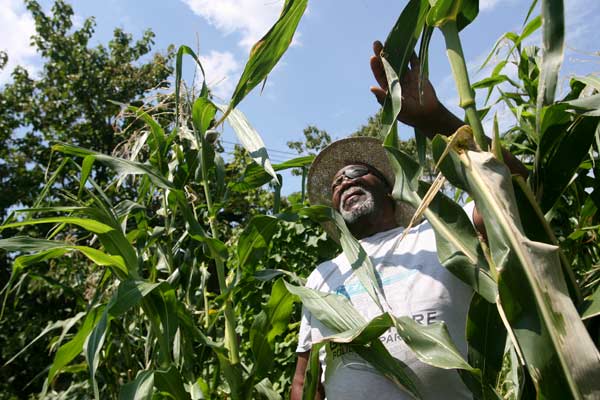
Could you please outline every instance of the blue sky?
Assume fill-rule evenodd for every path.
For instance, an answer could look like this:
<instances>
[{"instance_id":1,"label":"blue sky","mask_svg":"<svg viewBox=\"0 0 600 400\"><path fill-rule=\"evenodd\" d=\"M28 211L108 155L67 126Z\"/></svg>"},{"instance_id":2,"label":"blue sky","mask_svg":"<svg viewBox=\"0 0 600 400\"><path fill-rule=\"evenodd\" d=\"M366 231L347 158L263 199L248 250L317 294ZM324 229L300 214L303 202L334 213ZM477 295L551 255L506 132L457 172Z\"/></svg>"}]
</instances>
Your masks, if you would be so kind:
<instances>
[{"instance_id":1,"label":"blue sky","mask_svg":"<svg viewBox=\"0 0 600 400\"><path fill-rule=\"evenodd\" d=\"M291 157L285 142L302 139L302 129L310 124L326 130L335 138L344 137L362 125L379 107L369 91L373 81L368 64L373 39L385 39L406 1L377 0L309 1L308 11L301 22L292 46L269 77L262 96L257 89L238 106L263 138L275 163ZM208 82L222 102L226 102L243 68L251 45L275 22L284 0L149 0L145 1L121 0L90 1L73 0L77 23L93 15L97 24L94 40L98 43L106 43L115 27L119 27L139 38L146 29L152 29L156 35L154 50L164 51L170 43L178 46L184 44L198 50L207 71ZM520 31L530 1L525 0L480 0L480 17L462 33L463 45L471 69L475 72L498 37L508 30ZM565 4L567 21L567 48L563 70L563 87L570 75L594 73L599 70L595 28L600 25L600 1L566 0ZM0 49L7 51L11 60L9 65L0 75L0 85L10 79L8 73L15 64L22 64L34 72L40 61L29 46L29 37L33 32L33 23L19 0L0 0ZM454 87L440 34L436 32L430 50L431 79L440 97L447 106L461 116ZM284 179L284 194L298 190L299 181L286 175ZM231 129L224 129L223 138L226 149L230 149L237 140ZM189 58L183 67L190 78L195 67ZM412 135L412 129L400 128L404 138ZM498 110L501 121L507 115L506 110ZM53 2L44 0L41 4L47 9ZM536 35L530 41L539 43L540 36Z\"/></svg>"}]
</instances>

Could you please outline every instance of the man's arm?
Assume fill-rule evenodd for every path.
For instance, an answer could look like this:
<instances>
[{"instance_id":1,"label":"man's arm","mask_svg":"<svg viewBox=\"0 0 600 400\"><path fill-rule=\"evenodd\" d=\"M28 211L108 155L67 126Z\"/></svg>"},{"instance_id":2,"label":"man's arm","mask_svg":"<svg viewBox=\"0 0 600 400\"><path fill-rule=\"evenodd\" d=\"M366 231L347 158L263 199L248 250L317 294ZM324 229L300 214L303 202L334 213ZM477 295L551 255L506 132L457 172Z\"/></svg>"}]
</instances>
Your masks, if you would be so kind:
<instances>
[{"instance_id":1,"label":"man's arm","mask_svg":"<svg viewBox=\"0 0 600 400\"><path fill-rule=\"evenodd\" d=\"M423 81L421 99L419 99L418 85L420 74L420 62L414 53L410 61L410 67L401 80L403 103L397 120L417 129L431 139L437 134L448 136L454 133L464 122L448 110L439 100L431 83L427 80ZM377 41L372 45L375 55L371 57L370 63L373 74L379 86L372 86L370 90L376 97L379 103L383 103L387 95L387 80L380 55L383 49L381 42ZM520 161L509 152L503 149L503 158L511 173L527 178L528 170Z\"/></svg>"},{"instance_id":2,"label":"man's arm","mask_svg":"<svg viewBox=\"0 0 600 400\"><path fill-rule=\"evenodd\" d=\"M307 368L310 356L310 351L305 352L297 353L298 356L296 368L292 382L291 394L290 395L290 400L301 400L303 390L305 373ZM321 400L325 398L324 390L323 385L319 382L315 400ZM319 368L319 376L322 374Z\"/></svg>"},{"instance_id":3,"label":"man's arm","mask_svg":"<svg viewBox=\"0 0 600 400\"><path fill-rule=\"evenodd\" d=\"M453 134L464 122L448 110L439 100L431 83L427 80L423 81L421 98L419 98L419 90L420 64L418 59L414 53L410 60L410 67L401 79L402 95L402 107L398 117L399 121L411 126L431 139L437 134L448 136ZM376 97L379 103L383 104L387 95L388 87L387 80L381 57L383 45L377 40L373 45L374 56L370 58L370 65L374 76L379 86L373 86L369 89ZM504 162L512 174L518 174L527 180L528 170L517 158L505 149L502 149ZM478 232L486 237L484 222L476 207L473 211L473 223Z\"/></svg>"}]
</instances>

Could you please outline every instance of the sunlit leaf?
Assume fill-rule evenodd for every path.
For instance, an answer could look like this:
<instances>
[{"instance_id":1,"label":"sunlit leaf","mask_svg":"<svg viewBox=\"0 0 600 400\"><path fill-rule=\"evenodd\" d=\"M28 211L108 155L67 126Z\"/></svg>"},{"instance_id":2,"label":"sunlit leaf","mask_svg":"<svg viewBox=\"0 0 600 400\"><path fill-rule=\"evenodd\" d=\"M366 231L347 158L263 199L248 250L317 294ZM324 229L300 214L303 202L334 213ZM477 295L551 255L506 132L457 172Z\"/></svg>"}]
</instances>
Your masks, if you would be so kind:
<instances>
[{"instance_id":1,"label":"sunlit leaf","mask_svg":"<svg viewBox=\"0 0 600 400\"><path fill-rule=\"evenodd\" d=\"M599 389L600 381L594 377L600 357L579 316L569 297L556 247L551 245L531 241L524 236L515 202L509 171L488 153L464 151L458 156L451 152L450 157L460 157L469 186L469 193L474 199L484 219L492 257L499 273L498 285L501 306L523 352L530 373L538 391L538 395L569 398L589 395Z\"/></svg>"},{"instance_id":2,"label":"sunlit leaf","mask_svg":"<svg viewBox=\"0 0 600 400\"><path fill-rule=\"evenodd\" d=\"M564 9L563 0L541 0L541 14L543 37L543 47L542 62L538 87L537 109L538 119L541 112L542 107L551 104L554 100L558 78L559 71L563 60L564 46Z\"/></svg>"},{"instance_id":3,"label":"sunlit leaf","mask_svg":"<svg viewBox=\"0 0 600 400\"><path fill-rule=\"evenodd\" d=\"M278 230L279 226L279 222L277 218L265 215L260 215L251 219L246 228L242 233L239 240L237 249L239 264L240 268L253 268L256 264L264 255L268 249L272 237Z\"/></svg>"},{"instance_id":4,"label":"sunlit leaf","mask_svg":"<svg viewBox=\"0 0 600 400\"><path fill-rule=\"evenodd\" d=\"M389 63L399 76L403 76L407 69L409 60L423 28L426 14L429 9L429 4L427 0L410 0L402 11L394 26L389 33L384 45L384 55Z\"/></svg>"},{"instance_id":5,"label":"sunlit leaf","mask_svg":"<svg viewBox=\"0 0 600 400\"><path fill-rule=\"evenodd\" d=\"M277 182L279 182L278 178L269 158L266 148L262 139L258 133L250 124L243 113L238 110L234 109L227 114L227 120L233 129L242 145L253 159L259 165ZM220 110L224 112L226 111L226 107L216 105Z\"/></svg>"},{"instance_id":6,"label":"sunlit leaf","mask_svg":"<svg viewBox=\"0 0 600 400\"><path fill-rule=\"evenodd\" d=\"M287 0L277 22L271 28L252 48L246 65L232 96L229 107L232 109L255 87L266 77L282 56L290 45L297 26L307 6L307 0Z\"/></svg>"},{"instance_id":7,"label":"sunlit leaf","mask_svg":"<svg viewBox=\"0 0 600 400\"><path fill-rule=\"evenodd\" d=\"M145 370L140 372L133 381L122 386L119 395L119 400L151 400L152 398L154 387L154 371Z\"/></svg>"}]
</instances>

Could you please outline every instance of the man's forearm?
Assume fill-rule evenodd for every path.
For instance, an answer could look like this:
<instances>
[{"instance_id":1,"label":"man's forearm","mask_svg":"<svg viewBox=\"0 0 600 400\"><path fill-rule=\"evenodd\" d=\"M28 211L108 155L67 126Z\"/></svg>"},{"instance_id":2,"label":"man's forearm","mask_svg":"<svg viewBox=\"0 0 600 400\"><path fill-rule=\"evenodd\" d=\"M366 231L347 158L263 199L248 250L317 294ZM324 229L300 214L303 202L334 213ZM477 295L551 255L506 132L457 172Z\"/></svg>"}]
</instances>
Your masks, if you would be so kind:
<instances>
[{"instance_id":1,"label":"man's forearm","mask_svg":"<svg viewBox=\"0 0 600 400\"><path fill-rule=\"evenodd\" d=\"M425 118L421 119L415 128L425 135L430 139L432 139L438 134L446 136L450 136L460 127L464 125L464 121L457 117L442 104L438 102L438 112L432 113L430 118Z\"/></svg>"},{"instance_id":2,"label":"man's forearm","mask_svg":"<svg viewBox=\"0 0 600 400\"><path fill-rule=\"evenodd\" d=\"M466 124L459 118L449 111L443 104L439 103L439 110L430 118L426 119L419 123L415 128L424 134L430 139L439 134L446 136L452 135L460 127ZM504 161L511 173L519 175L526 179L528 176L528 170L514 155L505 149L502 149L503 157ZM487 138L489 143L491 143L491 139Z\"/></svg>"}]
</instances>

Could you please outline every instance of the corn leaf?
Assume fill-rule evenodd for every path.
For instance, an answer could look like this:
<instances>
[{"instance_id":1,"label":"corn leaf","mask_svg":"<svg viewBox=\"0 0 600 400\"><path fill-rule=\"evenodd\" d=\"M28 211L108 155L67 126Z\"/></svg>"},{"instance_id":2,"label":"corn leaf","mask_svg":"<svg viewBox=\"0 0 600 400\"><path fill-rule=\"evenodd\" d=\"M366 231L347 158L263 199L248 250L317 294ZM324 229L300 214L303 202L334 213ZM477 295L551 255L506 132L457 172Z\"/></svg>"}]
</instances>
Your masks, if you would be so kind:
<instances>
[{"instance_id":1,"label":"corn leaf","mask_svg":"<svg viewBox=\"0 0 600 400\"><path fill-rule=\"evenodd\" d=\"M299 213L306 215L318 220L328 220L334 223L339 234L341 246L344 254L357 277L373 301L379 308L382 312L392 310L387 303L380 281L377 279L375 269L369 257L356 238L351 233L347 227L345 222L341 215L336 211L329 207L323 206L315 206L300 210Z\"/></svg>"},{"instance_id":2,"label":"corn leaf","mask_svg":"<svg viewBox=\"0 0 600 400\"><path fill-rule=\"evenodd\" d=\"M320 373L320 367L319 354L321 349L326 343L317 343L312 346L308 363L305 373L302 397L303 400L315 400L319 382L321 378Z\"/></svg>"},{"instance_id":3,"label":"corn leaf","mask_svg":"<svg viewBox=\"0 0 600 400\"><path fill-rule=\"evenodd\" d=\"M252 47L247 63L234 91L230 103L230 109L235 108L245 96L265 78L283 55L291 43L294 34L298 24L307 6L307 0L287 0L284 4L283 9L278 20L266 34Z\"/></svg>"},{"instance_id":4,"label":"corn leaf","mask_svg":"<svg viewBox=\"0 0 600 400\"><path fill-rule=\"evenodd\" d=\"M415 46L424 27L426 14L429 9L429 4L427 0L410 0L402 11L399 17L384 43L384 53L387 60L397 74L402 77L408 68L408 63Z\"/></svg>"},{"instance_id":5,"label":"corn leaf","mask_svg":"<svg viewBox=\"0 0 600 400\"><path fill-rule=\"evenodd\" d=\"M159 187L165 189L175 189L172 183L170 182L150 165L105 155L94 151L66 144L57 144L52 147L54 151L59 151L63 153L83 157L92 156L97 160L109 166L121 175L145 175L155 184Z\"/></svg>"},{"instance_id":6,"label":"corn leaf","mask_svg":"<svg viewBox=\"0 0 600 400\"><path fill-rule=\"evenodd\" d=\"M242 233L238 242L237 252L238 256L239 267L243 269L248 268L254 269L257 263L265 254L268 249L271 239L279 228L279 221L277 218L265 215L259 215L252 218Z\"/></svg>"},{"instance_id":7,"label":"corn leaf","mask_svg":"<svg viewBox=\"0 0 600 400\"><path fill-rule=\"evenodd\" d=\"M156 388L161 392L167 393L176 400L185 400L190 399L190 394L185 389L181 375L175 366L173 365L165 370L156 370L154 373L154 380Z\"/></svg>"},{"instance_id":8,"label":"corn leaf","mask_svg":"<svg viewBox=\"0 0 600 400\"><path fill-rule=\"evenodd\" d=\"M600 288L597 288L594 292L589 298L587 302L583 305L582 319L588 319L600 315Z\"/></svg>"},{"instance_id":9,"label":"corn leaf","mask_svg":"<svg viewBox=\"0 0 600 400\"><path fill-rule=\"evenodd\" d=\"M76 335L68 342L62 345L57 351L48 373L47 382L52 382L56 375L76 357L82 352L84 344L91 331L98 323L102 317L105 306L93 307L87 314L82 326L80 328Z\"/></svg>"},{"instance_id":10,"label":"corn leaf","mask_svg":"<svg viewBox=\"0 0 600 400\"><path fill-rule=\"evenodd\" d=\"M140 372L133 381L126 384L122 387L119 393L119 400L151 400L154 389L154 372L150 370L145 370Z\"/></svg>"},{"instance_id":11,"label":"corn leaf","mask_svg":"<svg viewBox=\"0 0 600 400\"><path fill-rule=\"evenodd\" d=\"M242 180L228 184L228 188L236 192L243 193L251 189L257 188L272 181L272 176L267 173L261 166L255 163L249 163L246 168ZM309 166L315 158L312 154L308 156L303 156L288 160L282 163L272 165L274 170L275 171L279 171L292 168L299 168Z\"/></svg>"},{"instance_id":12,"label":"corn leaf","mask_svg":"<svg viewBox=\"0 0 600 400\"><path fill-rule=\"evenodd\" d=\"M469 191L485 221L491 254L499 273L498 284L500 304L522 351L539 396L569 398L585 398L600 389L600 381L597 368L600 356L580 319L576 309L570 299L562 273L556 246L531 241L523 235L523 231L517 210L509 171L488 153L463 151L458 154L451 151L448 157L461 159L463 169L452 173L463 174L469 187ZM442 170L456 164L441 165Z\"/></svg>"},{"instance_id":13,"label":"corn leaf","mask_svg":"<svg viewBox=\"0 0 600 400\"><path fill-rule=\"evenodd\" d=\"M431 26L440 27L452 22L456 23L459 31L461 30L473 21L477 16L479 9L479 0L429 0L431 8L426 17L427 25Z\"/></svg>"},{"instance_id":14,"label":"corn leaf","mask_svg":"<svg viewBox=\"0 0 600 400\"><path fill-rule=\"evenodd\" d=\"M258 383L254 387L258 393L268 400L280 400L283 398L279 394L273 387L272 382L267 378L265 378Z\"/></svg>"},{"instance_id":15,"label":"corn leaf","mask_svg":"<svg viewBox=\"0 0 600 400\"><path fill-rule=\"evenodd\" d=\"M136 282L128 279L120 284L116 294L112 297L109 303L105 308L100 319L86 340L83 349L88 365L90 375L92 382L94 393L96 399L100 398L96 377L96 373L99 363L100 353L110 326L111 320L127 312L132 308L140 303L143 298L163 283L158 283Z\"/></svg>"},{"instance_id":16,"label":"corn leaf","mask_svg":"<svg viewBox=\"0 0 600 400\"><path fill-rule=\"evenodd\" d=\"M261 166L276 182L279 182L278 178L269 158L266 148L262 139L258 133L250 124L243 113L238 110L234 109L227 112L225 106L217 105L218 108L227 115L227 120L233 129L242 145L257 164Z\"/></svg>"},{"instance_id":17,"label":"corn leaf","mask_svg":"<svg viewBox=\"0 0 600 400\"><path fill-rule=\"evenodd\" d=\"M485 386L491 387L495 387L502 369L502 364L506 340L506 331L495 304L491 304L475 293L470 305L467 319L466 332L466 337L468 345L468 358L470 365L481 370L483 386L479 388L480 393L484 391Z\"/></svg>"},{"instance_id":18,"label":"corn leaf","mask_svg":"<svg viewBox=\"0 0 600 400\"><path fill-rule=\"evenodd\" d=\"M381 118L380 139L389 136L390 132L395 129L397 122L397 118L401 110L402 104L402 88L398 76L394 70L393 66L383 56L381 57L388 84L388 97L387 95L382 111Z\"/></svg>"},{"instance_id":19,"label":"corn leaf","mask_svg":"<svg viewBox=\"0 0 600 400\"><path fill-rule=\"evenodd\" d=\"M491 303L495 302L497 291L495 282L491 276L475 231L469 219L462 208L442 193L438 193L433 199L424 213L425 216L433 228L436 236L436 242L440 263ZM428 190L428 186L418 181L422 168L410 156L398 149L395 143L397 139L396 135L390 134L384 143L393 170L396 176L394 188L392 193L393 197L410 204L415 208L419 207L423 201L421 196Z\"/></svg>"},{"instance_id":20,"label":"corn leaf","mask_svg":"<svg viewBox=\"0 0 600 400\"><path fill-rule=\"evenodd\" d=\"M270 370L272 365L275 346L275 338L286 330L294 305L295 298L286 288L283 280L279 279L273 284L270 297L268 302L264 308L256 317L252 325L250 332L250 339L252 351L255 360L252 373L254 377L261 378Z\"/></svg>"},{"instance_id":21,"label":"corn leaf","mask_svg":"<svg viewBox=\"0 0 600 400\"><path fill-rule=\"evenodd\" d=\"M206 84L205 73L202 65L198 57L192 49L187 46L183 45L179 47L176 57L175 85L175 118L176 124L179 124L179 114L180 90L182 73L183 55L187 54L193 58L196 63L199 67L203 76L203 81L201 89L200 97L204 97L208 95L208 88Z\"/></svg>"},{"instance_id":22,"label":"corn leaf","mask_svg":"<svg viewBox=\"0 0 600 400\"><path fill-rule=\"evenodd\" d=\"M564 7L563 0L542 0L541 5L541 14L543 38L543 47L542 62L538 87L537 109L538 119L541 113L542 107L553 103L557 84L559 71L563 60L564 46Z\"/></svg>"}]
</instances>

